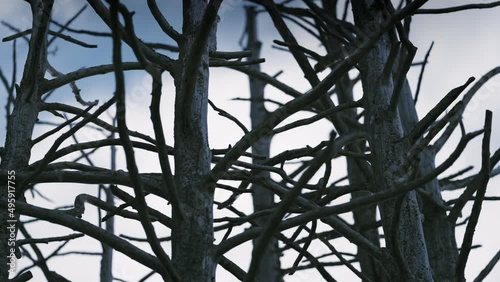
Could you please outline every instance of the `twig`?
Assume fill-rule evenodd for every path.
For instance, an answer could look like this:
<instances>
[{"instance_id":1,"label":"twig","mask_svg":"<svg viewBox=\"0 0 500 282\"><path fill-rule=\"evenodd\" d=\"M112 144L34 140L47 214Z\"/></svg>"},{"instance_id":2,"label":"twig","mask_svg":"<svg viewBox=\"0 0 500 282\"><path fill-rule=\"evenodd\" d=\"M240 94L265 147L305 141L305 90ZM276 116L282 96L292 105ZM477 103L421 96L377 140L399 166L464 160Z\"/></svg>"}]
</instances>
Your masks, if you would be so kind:
<instances>
[{"instance_id":1,"label":"twig","mask_svg":"<svg viewBox=\"0 0 500 282\"><path fill-rule=\"evenodd\" d=\"M170 280L179 281L181 280L174 268L170 259L161 246L156 235L155 231L148 214L147 204L145 198L143 187L135 160L133 147L128 132L126 121L125 88L125 83L124 74L122 66L121 35L121 26L119 21L118 12L121 4L117 1L111 1L110 12L110 23L113 36L113 62L116 66L115 72L115 83L116 88L115 95L116 99L118 132L123 144L123 148L125 152L127 166L137 200L137 208L141 221L143 227L151 247L161 262L163 267L167 272L162 270L161 274L166 281Z\"/></svg>"},{"instance_id":2,"label":"twig","mask_svg":"<svg viewBox=\"0 0 500 282\"><path fill-rule=\"evenodd\" d=\"M73 81L69 83L76 100L83 106L97 105L98 101L99 100L95 100L92 102L88 102L83 100L80 94L81 91L77 86L75 81ZM47 63L47 69L48 73L54 77L64 76L62 75L64 74L58 71L49 63Z\"/></svg>"},{"instance_id":3,"label":"twig","mask_svg":"<svg viewBox=\"0 0 500 282\"><path fill-rule=\"evenodd\" d=\"M396 111L400 97L402 92L403 86L406 80L406 75L411 67L411 64L416 54L417 48L411 44L408 39L406 45L407 49L404 53L402 48L400 55L400 62L398 65L398 69L392 94L391 95L391 99L389 109L393 114Z\"/></svg>"},{"instance_id":4,"label":"twig","mask_svg":"<svg viewBox=\"0 0 500 282\"><path fill-rule=\"evenodd\" d=\"M215 106L215 104L210 100L208 100L208 102L212 108L213 110L217 111L219 115L225 117L230 120L237 124L238 127L243 130L244 134L250 133L249 132L249 130L245 127L243 123L242 123L236 118L224 110L221 109Z\"/></svg>"},{"instance_id":5,"label":"twig","mask_svg":"<svg viewBox=\"0 0 500 282\"><path fill-rule=\"evenodd\" d=\"M57 148L62 144L64 140L65 140L76 132L88 123L93 119L109 108L116 101L112 98L100 107L92 114L86 117L72 128L66 132L56 139L39 164L34 172L26 179L20 183L21 190L17 192L22 192L22 190L26 188L30 181L35 178L43 171L46 166L51 160L53 154L56 153Z\"/></svg>"},{"instance_id":6,"label":"twig","mask_svg":"<svg viewBox=\"0 0 500 282\"><path fill-rule=\"evenodd\" d=\"M209 62L209 66L212 67L223 67L242 66L246 66L264 63L266 59L262 58L259 58L261 59L255 59L244 61L229 61L218 59L210 59Z\"/></svg>"},{"instance_id":7,"label":"twig","mask_svg":"<svg viewBox=\"0 0 500 282\"><path fill-rule=\"evenodd\" d=\"M64 31L82 14L87 7L87 5L84 5L78 12L65 23L65 25L60 26L58 33L62 33ZM49 46L54 42L57 37L55 36L54 36L49 40L48 41L47 46ZM51 21L52 23L52 20Z\"/></svg>"},{"instance_id":8,"label":"twig","mask_svg":"<svg viewBox=\"0 0 500 282\"><path fill-rule=\"evenodd\" d=\"M85 236L85 234L80 233L76 233L74 234L66 235L64 236L54 237L35 239L32 238L28 239L20 239L16 241L16 246L21 246L25 244L41 244L39 243L47 244L51 242L66 241L67 241Z\"/></svg>"},{"instance_id":9,"label":"twig","mask_svg":"<svg viewBox=\"0 0 500 282\"><path fill-rule=\"evenodd\" d=\"M38 207L20 201L16 201L16 209L20 214L36 218L47 221L67 227L85 234L101 242L103 242L111 246L116 250L122 253L136 261L152 269L161 273L163 267L160 263L158 259L154 257L130 243L92 224L67 214L62 211L56 211ZM7 208L7 198L0 198L0 208Z\"/></svg>"},{"instance_id":10,"label":"twig","mask_svg":"<svg viewBox=\"0 0 500 282\"><path fill-rule=\"evenodd\" d=\"M209 177L214 186L216 181L223 175L233 162L255 142L257 136L262 136L263 133L274 127L287 117L312 104L326 93L339 78L350 70L373 45L389 28L393 26L395 22L407 16L413 11L423 5L425 1L417 0L412 2L400 11L394 14L390 21L382 26L377 34L361 44L360 48L353 51L348 58L337 64L327 77L305 94L293 100L271 114L267 120L261 126L247 134L225 155L224 159L217 164L213 169Z\"/></svg>"},{"instance_id":11,"label":"twig","mask_svg":"<svg viewBox=\"0 0 500 282\"><path fill-rule=\"evenodd\" d=\"M462 100L464 104L464 110L468 104L476 93L478 92L480 88L494 76L500 72L500 67L496 67L491 70L480 78L467 92L464 96ZM436 151L440 151L449 138L456 127L460 122L455 122L450 124L440 138L435 142L433 146ZM463 114L463 110L462 112L461 114Z\"/></svg>"},{"instance_id":12,"label":"twig","mask_svg":"<svg viewBox=\"0 0 500 282\"><path fill-rule=\"evenodd\" d=\"M49 91L60 87L66 84L77 81L77 80L101 74L105 74L110 73L115 71L116 66L113 63L108 65L104 65L91 67L82 69L68 73L64 75L58 76L55 78L47 81L43 83L41 92L44 93ZM135 70L142 69L141 63L136 62L124 62L123 65L123 70Z\"/></svg>"},{"instance_id":13,"label":"twig","mask_svg":"<svg viewBox=\"0 0 500 282\"><path fill-rule=\"evenodd\" d=\"M33 277L31 271L27 271L29 272L25 272L18 276L14 278L9 280L9 282L23 282L31 280Z\"/></svg>"},{"instance_id":14,"label":"twig","mask_svg":"<svg viewBox=\"0 0 500 282\"><path fill-rule=\"evenodd\" d=\"M277 134L288 130L313 123L323 118L346 109L357 107L361 107L363 104L363 100L361 99L356 101L345 103L340 104L327 110L321 112L313 117L300 120L296 121L273 130L273 134Z\"/></svg>"},{"instance_id":15,"label":"twig","mask_svg":"<svg viewBox=\"0 0 500 282\"><path fill-rule=\"evenodd\" d=\"M38 137L32 141L32 146L38 143L48 137L56 133L66 126L72 123L90 111L91 108L97 104L95 103L93 104L87 107L87 108L72 118L59 125L55 128L51 130L46 132Z\"/></svg>"},{"instance_id":16,"label":"twig","mask_svg":"<svg viewBox=\"0 0 500 282\"><path fill-rule=\"evenodd\" d=\"M468 85L474 81L474 77L470 77L464 85L455 88L448 93L445 97L441 99L435 107L428 112L426 116L419 121L414 127L411 132L409 136L412 143L422 136L426 130L441 114L460 94Z\"/></svg>"},{"instance_id":17,"label":"twig","mask_svg":"<svg viewBox=\"0 0 500 282\"><path fill-rule=\"evenodd\" d=\"M490 167L490 149L492 118L492 112L487 109L485 118L484 133L482 147L482 164L479 182L479 186L477 190L476 197L466 229L459 256L458 255L455 274L456 273L457 280L461 282L465 282L465 269L469 254L470 254L475 229L477 225L489 179Z\"/></svg>"},{"instance_id":18,"label":"twig","mask_svg":"<svg viewBox=\"0 0 500 282\"><path fill-rule=\"evenodd\" d=\"M84 34L99 37L111 37L112 35L111 33L107 32L100 32L85 30L79 29L79 30L67 27L64 29L70 32L81 34ZM64 27L65 26L52 19L51 22L52 23L55 25L60 27Z\"/></svg>"},{"instance_id":19,"label":"twig","mask_svg":"<svg viewBox=\"0 0 500 282\"><path fill-rule=\"evenodd\" d=\"M92 44L88 44L82 41L75 39L71 37L55 31L48 30L48 34L58 37L64 40L77 45L87 48L97 48L97 45ZM4 38L3 37L2 42L7 42L27 35L32 33L32 29L28 29L26 30L18 33Z\"/></svg>"},{"instance_id":20,"label":"twig","mask_svg":"<svg viewBox=\"0 0 500 282\"><path fill-rule=\"evenodd\" d=\"M158 7L156 3L156 0L148 0L147 3L152 15L165 34L166 34L176 41L179 45L183 43L183 39L182 35L177 32L168 22L162 14Z\"/></svg>"},{"instance_id":21,"label":"twig","mask_svg":"<svg viewBox=\"0 0 500 282\"><path fill-rule=\"evenodd\" d=\"M178 198L174 180L172 173L170 162L168 158L168 149L165 138L161 118L160 109L162 89L162 85L161 72L152 64L147 60L140 47L139 42L135 33L132 18L132 14L127 10L125 6L121 5L120 10L124 17L125 21L125 28L131 39L131 46L138 60L152 77L152 98L150 106L151 112L151 118L157 142L158 155L163 177L164 177L164 185L169 194L170 200L174 209L179 213L181 219L185 219L185 212Z\"/></svg>"},{"instance_id":22,"label":"twig","mask_svg":"<svg viewBox=\"0 0 500 282\"><path fill-rule=\"evenodd\" d=\"M500 6L500 1L495 1L497 2L485 3L470 4L464 5L444 8L438 9L422 9L416 10L414 14L441 14L450 13L468 10L475 9L484 9L493 8L499 6Z\"/></svg>"},{"instance_id":23,"label":"twig","mask_svg":"<svg viewBox=\"0 0 500 282\"><path fill-rule=\"evenodd\" d=\"M448 216L448 219L453 222L457 221L459 216L461 216L461 212L464 207L469 200L478 189L483 177L482 170L470 180L466 182L468 182L467 187L463 193L461 194L459 198L455 200L455 203L453 207ZM499 160L500 152L499 148L495 153L490 160L490 167L493 167Z\"/></svg>"},{"instance_id":24,"label":"twig","mask_svg":"<svg viewBox=\"0 0 500 282\"><path fill-rule=\"evenodd\" d=\"M474 280L473 282L480 282L484 280L488 274L489 274L496 264L500 259L500 251L497 252L497 253L490 261L486 266L479 274Z\"/></svg>"},{"instance_id":25,"label":"twig","mask_svg":"<svg viewBox=\"0 0 500 282\"><path fill-rule=\"evenodd\" d=\"M422 81L423 79L423 75L425 71L425 67L427 66L429 56L434 44L434 41L433 41L430 46L424 58L419 76L416 90L414 100L414 104L416 104L418 100L421 88Z\"/></svg>"},{"instance_id":26,"label":"twig","mask_svg":"<svg viewBox=\"0 0 500 282\"><path fill-rule=\"evenodd\" d=\"M278 224L282 219L286 211L293 203L299 195L303 187L317 171L326 161L330 161L331 157L336 153L333 147L335 135L333 132L328 146L321 155L315 158L307 170L303 173L298 182L285 196L281 202L276 208L272 215L270 216L266 225L262 231L262 233L257 240L253 249L251 262L247 277L245 281L246 282L254 281L260 260L263 255L272 236L276 230Z\"/></svg>"},{"instance_id":27,"label":"twig","mask_svg":"<svg viewBox=\"0 0 500 282\"><path fill-rule=\"evenodd\" d=\"M65 104L59 103L44 103L40 105L40 110L53 111L57 110L62 111L76 115L77 115L83 111L82 109ZM100 119L96 117L90 118L90 122L95 124L107 131L114 132L118 132L118 128ZM129 130L129 135L135 137L139 138L152 144L156 144L155 140L149 136L138 132ZM85 119L91 116L91 114L87 113L82 115Z\"/></svg>"}]
</instances>

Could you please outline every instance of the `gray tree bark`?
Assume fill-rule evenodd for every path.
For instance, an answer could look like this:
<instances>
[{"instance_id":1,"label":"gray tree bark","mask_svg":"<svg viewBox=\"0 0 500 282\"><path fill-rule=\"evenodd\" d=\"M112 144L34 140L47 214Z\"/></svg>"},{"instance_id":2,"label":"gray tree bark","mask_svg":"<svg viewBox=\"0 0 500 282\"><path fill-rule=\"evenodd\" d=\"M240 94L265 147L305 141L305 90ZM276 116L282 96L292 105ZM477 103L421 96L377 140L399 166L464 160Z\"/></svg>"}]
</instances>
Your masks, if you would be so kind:
<instances>
[{"instance_id":1,"label":"gray tree bark","mask_svg":"<svg viewBox=\"0 0 500 282\"><path fill-rule=\"evenodd\" d=\"M33 20L32 31L28 53L20 86L17 92L14 108L7 127L7 134L5 144L5 154L0 165L0 169L12 171L19 173L26 169L29 163L31 152L31 145L33 129L37 119L41 85L46 70L47 42L47 33L53 2L52 0L40 0L36 1L31 1ZM10 219L8 210L2 209L0 212L0 221L2 224L0 231L0 254L2 266L0 269L0 281L7 281L9 275L6 260L7 256L9 256L11 247L7 245L10 234L4 226L7 226L7 220ZM0 190L0 197L6 199L8 195L7 179L2 179ZM15 185L11 186L16 188L16 202L22 195L25 187L20 187ZM15 219L19 219L18 214Z\"/></svg>"},{"instance_id":2,"label":"gray tree bark","mask_svg":"<svg viewBox=\"0 0 500 282\"><path fill-rule=\"evenodd\" d=\"M278 240L274 237L270 242L258 269L256 277L257 281L262 282L275 282L282 281L280 270L280 256ZM251 110L250 114L251 118L252 130L256 128L266 120L268 113L264 104L264 93L265 83L261 80L249 76L250 84ZM259 59L261 46L261 42L258 40L256 15L255 7L251 6L246 8L246 13L247 21L246 25L247 39L247 49L252 51L251 59ZM269 190L259 184L252 184L252 191L254 211L255 212L273 208L275 204L273 191ZM252 153L262 156L270 157L270 147L272 136L266 135L257 140L252 146ZM256 219L257 223L261 226L265 226L269 216L264 216ZM270 178L270 171L262 171L257 174L261 177ZM260 64L249 65L249 69L260 72ZM253 163L259 164L259 160L253 159ZM253 241L255 246L256 240Z\"/></svg>"},{"instance_id":3,"label":"gray tree bark","mask_svg":"<svg viewBox=\"0 0 500 282\"><path fill-rule=\"evenodd\" d=\"M208 85L209 73L208 56L209 50L215 50L216 41L214 28L210 33L206 46L194 46L198 32L202 28L201 23L208 3L203 0L185 0L183 4L183 30L184 38L179 55L180 63L179 76L175 78L176 89L174 139L175 169L175 183L181 208L184 212L184 217L177 210L173 209L172 244L173 252L172 260L175 268L183 281L195 282L197 281L210 282L215 280L216 261L213 252L213 202L214 190L206 185L207 175L210 170L211 153L209 148L207 126ZM196 67L195 74L189 72L190 56L194 56L193 51L201 47L201 59Z\"/></svg>"},{"instance_id":4,"label":"gray tree bark","mask_svg":"<svg viewBox=\"0 0 500 282\"><path fill-rule=\"evenodd\" d=\"M380 236L376 224L376 205L372 205L365 208L353 210L353 216L356 228L361 234L375 245L380 247ZM366 277L373 281L385 281L387 277L380 264L362 248L358 247L357 256L361 270ZM368 185L372 176L365 173L358 162L363 161L347 156L347 168L349 184L353 186ZM353 94L352 83L347 73L336 83L336 93L339 100L339 104L347 103L353 101ZM333 36L322 34L322 39L331 61L332 60L339 61L343 59L343 55L341 51L343 47L341 42ZM337 1L327 0L322 1L324 10L334 18L337 14ZM348 109L343 112L341 116L355 121L357 116L356 109ZM349 145L350 149L355 149L359 152L365 152L365 142L356 142ZM368 191L358 191L352 193L352 200L368 195Z\"/></svg>"},{"instance_id":5,"label":"gray tree bark","mask_svg":"<svg viewBox=\"0 0 500 282\"><path fill-rule=\"evenodd\" d=\"M375 45L360 63L360 70L362 74L362 84L364 92L366 115L365 120L369 133L369 141L372 158L372 165L374 172L374 187L375 191L398 188L398 178L407 177L400 169L406 161L404 153L408 151L409 145L404 138L404 130L398 110L391 111L390 107L391 99L394 88L392 77L382 78L383 70L388 58L391 44L387 33ZM393 281L433 281L421 219L422 220L415 192L411 191L401 198L384 202L379 205L387 246L398 262L399 271L390 274ZM355 24L370 35L385 20L375 0L353 1L353 11Z\"/></svg>"},{"instance_id":6,"label":"gray tree bark","mask_svg":"<svg viewBox=\"0 0 500 282\"><path fill-rule=\"evenodd\" d=\"M424 217L423 222L423 227L428 253L429 260L435 280L447 282L456 281L455 270L458 254L455 232L455 223L448 220L446 211L443 207L443 201L437 177L421 188L429 197L423 197L419 196L419 204ZM405 133L409 133L418 121L418 117L409 85L407 80L403 87L398 107ZM419 172L419 176L426 175L435 169L435 153L431 147L427 147L420 153ZM440 203L440 205L435 204Z\"/></svg>"}]
</instances>

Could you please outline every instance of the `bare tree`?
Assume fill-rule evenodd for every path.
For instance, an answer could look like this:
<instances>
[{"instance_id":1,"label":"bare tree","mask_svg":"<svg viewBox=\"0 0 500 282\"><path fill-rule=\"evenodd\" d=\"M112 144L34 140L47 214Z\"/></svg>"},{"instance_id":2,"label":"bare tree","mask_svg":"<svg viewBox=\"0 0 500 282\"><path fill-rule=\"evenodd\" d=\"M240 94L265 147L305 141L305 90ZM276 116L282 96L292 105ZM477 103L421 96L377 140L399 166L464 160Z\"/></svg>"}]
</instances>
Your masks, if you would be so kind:
<instances>
[{"instance_id":1,"label":"bare tree","mask_svg":"<svg viewBox=\"0 0 500 282\"><path fill-rule=\"evenodd\" d=\"M413 65L420 66L423 74L431 49L421 63L415 64L416 49L409 37L412 16L419 14L437 14L500 6L500 2L435 9L420 8L428 1L402 1L397 8L389 1L366 0L362 1L253 1L247 11L245 51L217 51L217 22L222 0L186 0L182 2L182 31L178 31L153 0L146 1L149 15L174 45L145 41L135 28L134 12L117 0L87 0L93 12L108 27L106 32L72 28L73 21L86 9L81 10L64 25L51 18L54 2L50 0L31 0L32 28L24 31L4 22L15 33L3 39L13 42L16 59L16 38L25 38L29 47L21 79L17 82L15 67L11 81L2 71L0 77L6 89L6 142L1 151L0 218L7 227L0 229L2 262L9 267L0 269L0 281L26 281L32 278L31 267L39 267L47 281L69 281L51 269L50 260L59 255L69 241L88 235L102 244L102 252L81 254L102 256L100 281L113 281L113 251L119 252L150 269L140 281L155 277L168 281L215 281L217 265L221 266L240 281L282 281L284 277L314 268L325 281L336 281L334 267L346 267L363 281L465 281L465 270L489 179L497 174L500 149L491 153L492 111L486 111L483 129L467 132L461 121L465 108L476 92L500 70L496 67L472 85L474 78L451 90L422 118L418 117L415 104L419 96L422 74L414 95L406 75ZM228 110L219 108L209 98L210 67L225 67L244 74L250 79L251 130ZM50 63L48 47L57 38L89 49L97 46L72 37L67 33L112 39L112 63L83 68L64 74ZM311 88L304 92L262 71L261 45L257 33L257 15L268 15L281 39L274 41L274 47L290 54ZM153 137L130 129L130 109L127 103L126 73L133 70L147 74L151 79L151 98L149 108ZM78 195L71 207L48 209L27 201L26 192L41 193L44 183L80 183L89 188L98 186L97 195L91 192ZM272 137L309 126L321 120L331 123L329 136L317 145L283 149L273 155L270 148ZM210 148L209 143L208 106L240 128L243 133L237 142L224 149ZM446 178L441 175L455 163L471 140L482 135L481 171L469 177L457 179L471 169L464 169ZM76 83L102 74L113 74L114 92L106 102L85 102ZM175 89L173 146L167 145L165 110L161 107L167 79L172 79ZM76 233L38 239L28 224L35 220L72 228ZM113 218L136 220L143 229L144 238L115 234ZM444 162L436 163L436 154L442 150L458 126L461 130L461 140ZM251 241L253 245L247 270L227 253ZM51 93L67 85L71 87L79 106L49 100ZM473 202L463 242L456 242L455 232L464 207L469 201ZM155 155L162 172L143 172L138 156L145 152ZM99 167L93 160L105 146L111 148L111 168ZM48 124L54 127L36 138L33 131L44 122L38 118L46 112L53 115ZM102 132L105 138L81 142L76 134L87 129ZM30 157L36 144L52 139L41 160L33 161ZM98 225L83 219L86 204L99 209ZM348 239L357 249L357 254L347 254L338 250L338 238ZM264 92L266 86L274 88L289 96L288 102L277 101ZM16 259L22 256L30 258L34 264L13 275ZM238 197L253 196L253 213L246 214ZM441 191L465 188L457 199L444 201ZM42 251L36 244L63 242L53 254ZM347 164L346 177L335 179L340 173L332 163L343 159ZM498 261L497 254L474 281L482 281ZM290 254L289 249L297 254L291 266L280 259L281 254ZM310 49L300 34L315 38L318 48ZM117 154L123 155L127 171L117 170ZM310 250L313 245L320 245L329 252L319 255ZM357 101L354 87L359 82L363 88ZM268 102L279 106L272 112L265 110ZM221 210L222 217L214 216L214 205ZM133 52L133 60L128 61L125 49ZM287 119L296 114L302 117L290 123ZM348 223L343 215L353 216L354 224ZM160 209L153 208L152 201L163 203ZM74 152L79 154L75 160L66 161ZM168 238L158 235L168 228ZM135 242L147 243L150 248L143 248ZM351 6L353 22L347 20ZM350 202L339 199L350 194ZM116 207L115 198L124 203ZM462 100L455 102L467 88Z\"/></svg>"}]
</instances>

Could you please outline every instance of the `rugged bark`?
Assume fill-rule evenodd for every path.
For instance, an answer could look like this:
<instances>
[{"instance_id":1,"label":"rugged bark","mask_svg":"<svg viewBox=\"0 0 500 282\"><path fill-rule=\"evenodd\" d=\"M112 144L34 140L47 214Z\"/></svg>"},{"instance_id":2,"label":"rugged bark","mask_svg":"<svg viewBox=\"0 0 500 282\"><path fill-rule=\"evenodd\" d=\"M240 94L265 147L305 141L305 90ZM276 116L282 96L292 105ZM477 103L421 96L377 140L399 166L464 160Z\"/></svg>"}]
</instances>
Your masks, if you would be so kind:
<instances>
[{"instance_id":1,"label":"rugged bark","mask_svg":"<svg viewBox=\"0 0 500 282\"><path fill-rule=\"evenodd\" d=\"M423 227L428 253L429 261L436 281L456 281L455 274L455 268L458 256L458 252L455 234L455 224L447 219L446 210L441 206L435 203L443 204L441 192L437 178L436 178L422 187L427 196L423 197L419 196L419 205L424 217L423 222ZM403 126L405 133L409 133L418 121L417 114L408 82L405 83L398 106ZM419 176L426 175L435 169L435 153L431 147L427 147L420 153L419 172Z\"/></svg>"},{"instance_id":2,"label":"rugged bark","mask_svg":"<svg viewBox=\"0 0 500 282\"><path fill-rule=\"evenodd\" d=\"M391 99L394 88L392 77L383 78L383 70L389 56L390 46L389 35L384 35L360 63L360 68L364 93L366 114L365 123L369 131L369 141L372 157L372 165L374 172L374 190L379 191L389 189L397 189L399 178L407 178L406 171L401 173L400 169L405 163L405 157L404 152L408 151L409 145L404 138L404 130L398 110L391 111L390 107ZM384 202L379 205L385 235L388 248L399 263L399 274L390 278L394 281L433 281L432 274L427 255L427 249L421 221L421 216L415 192L412 191L400 198ZM376 2L368 0L353 2L353 12L356 25L369 34L383 22L384 18Z\"/></svg>"},{"instance_id":3,"label":"rugged bark","mask_svg":"<svg viewBox=\"0 0 500 282\"><path fill-rule=\"evenodd\" d=\"M372 205L365 208L352 210L356 229L366 238L376 246L380 246L380 236L376 224L376 205ZM362 248L358 247L357 258L359 262L361 270L366 277L373 281L385 281L385 273L379 263ZM371 175L364 175L367 173L360 166L360 162L365 160L357 160L351 157L346 157L349 184L353 186L367 185L370 181ZM331 60L339 61L343 59L344 54L342 54L343 46L341 42L335 37L325 33L321 33L323 43ZM353 101L353 94L352 83L347 73L336 83L336 94L340 104L351 102ZM334 18L337 14L337 2L330 0L322 0L324 10ZM348 109L343 112L342 117L355 121L357 116L356 109ZM359 152L364 152L365 146L365 142L356 142L349 145L350 149ZM368 195L367 191L352 192L352 200Z\"/></svg>"},{"instance_id":4,"label":"rugged bark","mask_svg":"<svg viewBox=\"0 0 500 282\"><path fill-rule=\"evenodd\" d=\"M370 205L365 208L352 210L356 229L366 238L376 246L380 247L380 235L377 228L376 211L376 205ZM358 248L357 257L359 261L361 270L365 275L373 281L387 281L388 277L381 264L362 248ZM363 185L370 185L372 175L367 175L360 166L360 160L351 157L347 157L347 163L348 179L351 186L356 187ZM353 95L352 90L348 85L348 76L346 76L337 83L337 92L340 104L353 101ZM369 194L367 191L358 191L352 193L352 201ZM344 115L354 121L357 115L355 110L346 110ZM350 146L356 148L361 152L365 151L365 146L364 142L356 142Z\"/></svg>"},{"instance_id":5,"label":"rugged bark","mask_svg":"<svg viewBox=\"0 0 500 282\"><path fill-rule=\"evenodd\" d=\"M31 2L33 17L32 33L29 45L29 49L20 86L17 92L14 108L7 127L7 134L5 144L5 154L0 165L0 169L12 171L19 173L26 169L29 163L31 148L32 132L37 119L41 85L46 70L47 42L47 33L53 2L52 0L40 0ZM6 259L10 252L7 242L10 234L6 228L9 214L5 208L0 211L0 220L2 227L0 230L0 254L2 266L0 269L0 281L7 281L9 274ZM8 196L7 185L7 179L2 179L0 190L0 197L6 199ZM22 196L24 188L14 185L17 201Z\"/></svg>"},{"instance_id":6,"label":"rugged bark","mask_svg":"<svg viewBox=\"0 0 500 282\"><path fill-rule=\"evenodd\" d=\"M256 277L257 281L262 282L272 282L283 281L280 272L280 254L278 248L278 240L274 237L270 242L258 269ZM256 128L266 120L268 113L264 104L264 93L265 83L261 80L251 77L250 78L251 110L250 114L251 118L252 129ZM261 44L257 37L257 32L256 15L255 7L246 7L246 13L247 21L246 25L247 37L247 49L252 51L252 59L259 59ZM275 204L273 191L269 190L259 184L252 184L252 191L254 212L272 208ZM252 146L252 153L262 156L270 157L270 152L271 136L267 135L257 140ZM261 226L265 226L269 216L264 216L256 219L257 223ZM261 177L270 178L270 171L262 171L257 174ZM249 65L250 69L260 72L260 64ZM260 163L255 158L252 163ZM256 240L253 241L255 246Z\"/></svg>"},{"instance_id":7,"label":"rugged bark","mask_svg":"<svg viewBox=\"0 0 500 282\"><path fill-rule=\"evenodd\" d=\"M210 282L215 280L216 261L213 252L213 189L208 188L205 182L210 168L211 154L208 143L207 122L208 88L209 69L208 64L208 49L215 50L215 28L210 33L207 44L203 46L195 46L198 31L202 28L201 23L207 4L204 0L189 0L183 2L183 29L184 39L180 51L180 76L176 77L175 125L174 129L175 177L175 183L181 208L184 212L184 217L174 208L173 213L172 241L173 255L173 265L183 281L195 282L199 281ZM195 52L201 51L201 60L196 63L194 74L189 71L190 66Z\"/></svg>"}]
</instances>

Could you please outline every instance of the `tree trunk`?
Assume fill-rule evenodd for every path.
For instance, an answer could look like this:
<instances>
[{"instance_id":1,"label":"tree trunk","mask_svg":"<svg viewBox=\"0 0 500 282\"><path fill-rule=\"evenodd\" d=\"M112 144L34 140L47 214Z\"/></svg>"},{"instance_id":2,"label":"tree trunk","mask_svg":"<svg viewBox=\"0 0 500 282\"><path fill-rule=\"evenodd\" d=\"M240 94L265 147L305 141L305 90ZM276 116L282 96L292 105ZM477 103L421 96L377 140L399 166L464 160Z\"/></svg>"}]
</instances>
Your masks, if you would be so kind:
<instances>
[{"instance_id":1,"label":"tree trunk","mask_svg":"<svg viewBox=\"0 0 500 282\"><path fill-rule=\"evenodd\" d=\"M282 281L280 270L280 257L278 240L274 237L270 242L257 271L256 280L260 282L275 282ZM264 93L265 83L261 80L251 77L250 78L251 110L251 117L252 129L256 128L266 120L268 113L264 105ZM258 59L260 54L261 42L258 41L257 34L256 14L255 7L249 5L246 9L247 24L246 22L247 42L247 49L252 51L252 59ZM252 184L252 191L254 212L256 212L274 207L274 193L268 189L259 184ZM270 157L270 145L272 137L267 135L257 140L252 146L252 153L262 156ZM262 216L256 220L260 226L265 226L269 216ZM269 171L261 171L258 176L268 178L270 175ZM255 64L248 67L251 69L260 72L260 64ZM253 163L259 163L257 159L253 159ZM253 241L255 246L256 240Z\"/></svg>"},{"instance_id":2,"label":"tree trunk","mask_svg":"<svg viewBox=\"0 0 500 282\"><path fill-rule=\"evenodd\" d=\"M399 113L397 110L391 112L390 106L391 98L394 88L392 77L382 78L384 67L389 55L390 47L390 37L386 34L379 40L360 63L360 70L362 74L362 83L364 92L366 113L365 120L368 129L372 163L374 174L374 187L375 191L390 189L397 189L397 178L402 176L400 169L405 162L405 153L409 148L409 144L403 139L404 132ZM394 281L433 281L432 274L427 254L427 249L422 226L420 212L415 192L413 191L397 199L389 200L379 205L387 246L398 262L399 273L390 278ZM375 0L353 1L353 11L355 24L365 32L371 34L373 30L377 31L384 18Z\"/></svg>"},{"instance_id":3,"label":"tree trunk","mask_svg":"<svg viewBox=\"0 0 500 282\"><path fill-rule=\"evenodd\" d=\"M210 170L211 154L208 143L207 123L208 83L209 74L208 59L209 48L215 51L215 27L210 33L207 44L203 47L195 46L197 31L202 28L200 24L207 6L207 2L203 0L188 0L183 2L183 30L184 38L179 55L180 63L179 75L175 78L176 90L174 136L175 170L175 183L181 208L184 212L184 217L174 208L173 213L172 243L173 253L173 265L184 282L211 282L215 280L216 261L213 252L213 200L214 190L206 187L206 177ZM188 72L190 59L197 47L201 48L201 61L198 62L194 76Z\"/></svg>"},{"instance_id":4,"label":"tree trunk","mask_svg":"<svg viewBox=\"0 0 500 282\"><path fill-rule=\"evenodd\" d=\"M437 177L421 188L429 195L432 200L426 197L419 197L419 201L420 207L424 216L423 225L429 260L436 281L441 281L448 282L455 281L455 269L458 253L455 235L455 224L447 219L446 210L434 203L443 203L439 185ZM418 117L408 83L405 82L398 106L405 133L409 133L418 121ZM420 153L419 176L426 175L435 169L435 154L432 148L428 147Z\"/></svg>"},{"instance_id":5,"label":"tree trunk","mask_svg":"<svg viewBox=\"0 0 500 282\"><path fill-rule=\"evenodd\" d=\"M365 208L353 210L353 216L356 229L376 246L380 246L380 237L376 223L376 205L372 205ZM383 269L378 262L363 249L358 247L357 256L361 270L366 277L373 281L385 281L386 279ZM359 166L359 160L351 157L347 157L347 166L349 185L354 186L367 185L370 181L371 175L365 175L365 171ZM339 61L343 59L342 55L343 46L341 41L325 32L321 32L321 38L331 60ZM340 104L351 102L353 101L353 91L349 75L345 74L336 84L336 93ZM327 0L322 0L323 8L326 12L334 17L337 15L337 1ZM347 109L342 113L342 117L355 121L357 116L356 109ZM365 152L365 142L356 142L348 146L350 150L354 149L358 152ZM370 192L365 191L352 192L352 200L365 196ZM336 128L340 131L342 129Z\"/></svg>"},{"instance_id":6,"label":"tree trunk","mask_svg":"<svg viewBox=\"0 0 500 282\"><path fill-rule=\"evenodd\" d=\"M39 112L38 107L40 99L40 91L42 80L46 71L47 49L47 33L53 2L52 0L40 1L32 1L33 25L28 54L24 68L22 80L17 93L13 111L7 126L7 134L5 144L5 154L2 159L0 169L4 170L13 171L18 174L27 168L30 159L32 135L34 126ZM0 281L7 281L9 274L6 259L12 252L12 247L7 245L9 238L15 240L15 236L17 232L17 226L14 235L4 227L0 228L0 254L2 266L0 269ZM14 180L15 184L11 184L6 188L7 179L2 179L0 190L0 196L2 199L11 198L12 194L9 195L9 190L15 189L16 202L23 195L25 187L16 186L20 181ZM2 226L8 226L7 220L12 220L11 215L8 210L2 209L0 212L0 220ZM20 217L16 214L15 218L16 220Z\"/></svg>"}]
</instances>

